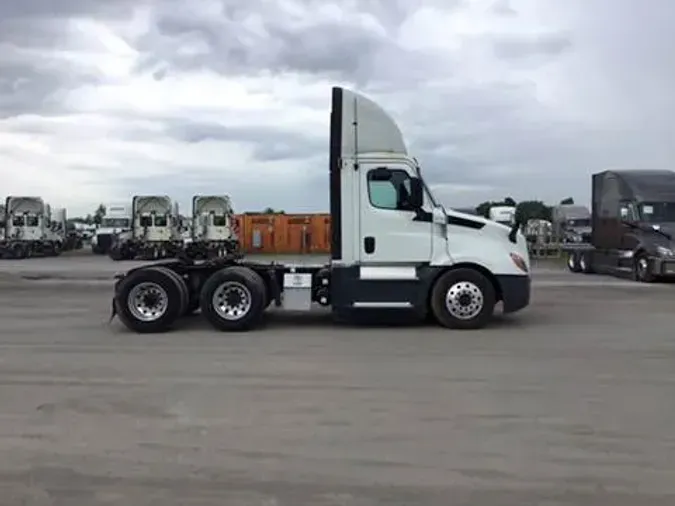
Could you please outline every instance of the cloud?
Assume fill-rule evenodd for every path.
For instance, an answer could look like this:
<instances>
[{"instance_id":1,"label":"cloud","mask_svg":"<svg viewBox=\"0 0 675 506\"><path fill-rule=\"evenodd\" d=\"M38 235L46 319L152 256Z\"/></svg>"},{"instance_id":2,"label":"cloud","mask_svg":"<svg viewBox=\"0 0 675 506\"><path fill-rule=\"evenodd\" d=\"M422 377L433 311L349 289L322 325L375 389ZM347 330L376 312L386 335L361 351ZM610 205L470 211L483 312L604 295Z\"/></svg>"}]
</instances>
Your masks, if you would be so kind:
<instances>
[{"instance_id":1,"label":"cloud","mask_svg":"<svg viewBox=\"0 0 675 506\"><path fill-rule=\"evenodd\" d=\"M571 195L581 202L590 198L590 173L610 167L673 168L674 162L675 65L670 54L674 43L675 6L668 0L654 0L638 11L634 0L565 0L343 0L204 0L190 5L178 0L79 0L60 2L28 0L0 5L0 163L4 194L41 194L55 206L68 205L71 215L93 210L99 202L125 199L136 193L169 193L186 208L193 193L229 192L240 211L274 207L300 211L327 210L327 149L329 86L339 84L359 89L383 104L399 122L430 183L445 204L462 207L510 195L517 199L540 198L553 202Z\"/></svg>"}]
</instances>

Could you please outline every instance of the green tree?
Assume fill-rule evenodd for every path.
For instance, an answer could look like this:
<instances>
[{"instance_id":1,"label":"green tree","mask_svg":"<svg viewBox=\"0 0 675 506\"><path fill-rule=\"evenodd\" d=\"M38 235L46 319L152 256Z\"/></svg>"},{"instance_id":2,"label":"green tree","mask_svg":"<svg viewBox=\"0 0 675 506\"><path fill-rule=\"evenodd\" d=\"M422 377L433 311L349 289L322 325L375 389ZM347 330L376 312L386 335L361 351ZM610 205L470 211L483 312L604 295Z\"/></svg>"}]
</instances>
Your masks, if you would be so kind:
<instances>
[{"instance_id":1,"label":"green tree","mask_svg":"<svg viewBox=\"0 0 675 506\"><path fill-rule=\"evenodd\" d=\"M285 211L283 210L276 210L270 207L268 207L263 210L262 214L285 214Z\"/></svg>"},{"instance_id":2,"label":"green tree","mask_svg":"<svg viewBox=\"0 0 675 506\"><path fill-rule=\"evenodd\" d=\"M551 207L547 206L544 202L537 200L521 201L516 207L516 220L520 223L525 224L527 221L532 219L551 220L552 213Z\"/></svg>"},{"instance_id":3,"label":"green tree","mask_svg":"<svg viewBox=\"0 0 675 506\"><path fill-rule=\"evenodd\" d=\"M568 197L560 201L560 205L572 205L574 204L574 200L572 197Z\"/></svg>"},{"instance_id":4,"label":"green tree","mask_svg":"<svg viewBox=\"0 0 675 506\"><path fill-rule=\"evenodd\" d=\"M99 225L102 223L102 220L106 213L106 209L104 205L100 204L96 210L93 216L93 220L94 224Z\"/></svg>"}]
</instances>

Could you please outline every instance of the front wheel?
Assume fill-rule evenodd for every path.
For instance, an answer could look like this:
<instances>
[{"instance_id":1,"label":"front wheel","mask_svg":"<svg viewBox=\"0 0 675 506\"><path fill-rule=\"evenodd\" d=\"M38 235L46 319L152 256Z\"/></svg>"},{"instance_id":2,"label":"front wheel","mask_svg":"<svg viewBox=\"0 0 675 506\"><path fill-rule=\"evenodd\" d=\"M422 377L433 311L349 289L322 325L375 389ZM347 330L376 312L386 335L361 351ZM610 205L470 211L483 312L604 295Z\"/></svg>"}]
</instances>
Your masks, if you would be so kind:
<instances>
[{"instance_id":1,"label":"front wheel","mask_svg":"<svg viewBox=\"0 0 675 506\"><path fill-rule=\"evenodd\" d=\"M477 270L463 268L449 271L439 277L432 290L431 299L431 310L438 323L447 328L462 329L478 329L484 327L492 317L496 300L495 290L490 280Z\"/></svg>"},{"instance_id":2,"label":"front wheel","mask_svg":"<svg viewBox=\"0 0 675 506\"><path fill-rule=\"evenodd\" d=\"M635 257L633 267L633 275L635 280L639 282L648 283L652 283L655 279L652 268L652 264L650 261L648 256L644 254L640 254Z\"/></svg>"}]
</instances>

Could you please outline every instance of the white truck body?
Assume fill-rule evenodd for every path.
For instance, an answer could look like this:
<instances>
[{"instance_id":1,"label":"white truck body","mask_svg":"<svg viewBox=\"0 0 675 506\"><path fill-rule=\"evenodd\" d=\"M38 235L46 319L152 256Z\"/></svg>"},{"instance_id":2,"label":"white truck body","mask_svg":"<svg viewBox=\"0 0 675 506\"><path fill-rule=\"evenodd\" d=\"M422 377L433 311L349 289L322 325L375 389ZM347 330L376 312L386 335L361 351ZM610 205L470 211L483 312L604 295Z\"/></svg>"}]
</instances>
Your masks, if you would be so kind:
<instances>
[{"instance_id":1,"label":"white truck body","mask_svg":"<svg viewBox=\"0 0 675 506\"><path fill-rule=\"evenodd\" d=\"M195 195L192 201L192 239L196 242L222 242L233 238L232 224L234 217L230 196L224 195Z\"/></svg>"},{"instance_id":2,"label":"white truck body","mask_svg":"<svg viewBox=\"0 0 675 506\"><path fill-rule=\"evenodd\" d=\"M318 266L249 262L244 258L232 256L196 263L181 259L163 263L163 269L172 270L175 274L140 268L118 276L113 303L113 315L117 312L126 326L138 332L160 332L169 328L179 317L200 307L202 315L217 329L225 331L247 330L259 323L266 308L272 304L283 309L306 311L315 303L331 307L334 315L343 318L363 310L410 310L421 317L431 316L444 327L465 329L482 327L491 319L496 303L501 302L504 313L514 312L528 306L530 298L530 260L525 237L516 229L482 218L447 209L439 205L423 180L419 164L408 152L402 135L396 123L381 107L366 97L336 86L332 91L330 130L329 183L331 226L331 258L329 264ZM173 311L155 309L154 299L139 297L140 290L147 285L162 295L161 300L170 299L169 292L188 296L173 295Z\"/></svg>"},{"instance_id":3,"label":"white truck body","mask_svg":"<svg viewBox=\"0 0 675 506\"><path fill-rule=\"evenodd\" d=\"M102 218L101 223L95 230L91 239L91 246L94 253L102 254L107 253L113 242L116 235L131 231L132 213L131 205L122 203L108 203L105 207L105 214Z\"/></svg>"},{"instance_id":4,"label":"white truck body","mask_svg":"<svg viewBox=\"0 0 675 506\"><path fill-rule=\"evenodd\" d=\"M9 240L30 241L41 241L45 239L48 231L48 218L47 214L48 208L41 197L19 196L11 196L6 198L6 212L7 216L6 227L6 234L5 238Z\"/></svg>"},{"instance_id":5,"label":"white truck body","mask_svg":"<svg viewBox=\"0 0 675 506\"><path fill-rule=\"evenodd\" d=\"M133 211L133 237L137 240L150 243L175 241L180 239L177 224L177 206L173 204L170 197L161 195L151 195L147 196L134 196L132 205Z\"/></svg>"}]
</instances>

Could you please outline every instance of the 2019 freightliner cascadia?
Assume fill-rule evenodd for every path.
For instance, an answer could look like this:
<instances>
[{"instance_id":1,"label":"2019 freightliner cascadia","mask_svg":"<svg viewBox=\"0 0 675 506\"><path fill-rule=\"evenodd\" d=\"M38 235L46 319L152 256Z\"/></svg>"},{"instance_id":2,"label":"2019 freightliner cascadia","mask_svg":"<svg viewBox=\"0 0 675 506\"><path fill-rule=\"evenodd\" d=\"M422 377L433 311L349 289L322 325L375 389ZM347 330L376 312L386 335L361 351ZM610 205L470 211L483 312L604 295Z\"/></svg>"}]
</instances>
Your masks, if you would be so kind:
<instances>
[{"instance_id":1,"label":"2019 freightliner cascadia","mask_svg":"<svg viewBox=\"0 0 675 506\"><path fill-rule=\"evenodd\" d=\"M113 301L113 318L116 313L127 327L137 332L157 332L167 330L180 317L198 309L215 328L225 331L247 330L256 326L269 305L292 310L309 310L313 302L330 307L334 315L344 318L369 309L409 310L421 317L432 316L441 325L449 328L470 329L483 327L491 317L497 302L502 302L504 312L515 312L528 305L530 298L530 263L525 238L517 230L485 219L444 208L438 204L422 178L420 167L408 153L402 134L393 119L374 102L352 91L337 87L332 90L329 162L330 211L332 223L331 258L328 265L318 266L252 263L235 256L202 261L182 259L167 260L149 264L117 276Z\"/></svg>"},{"instance_id":2,"label":"2019 freightliner cascadia","mask_svg":"<svg viewBox=\"0 0 675 506\"><path fill-rule=\"evenodd\" d=\"M662 170L616 170L597 173L592 176L592 220L591 245L568 246L568 267L571 271L589 273L593 272L620 275L628 275L639 282L651 282L663 277L675 277L675 172Z\"/></svg>"}]
</instances>

